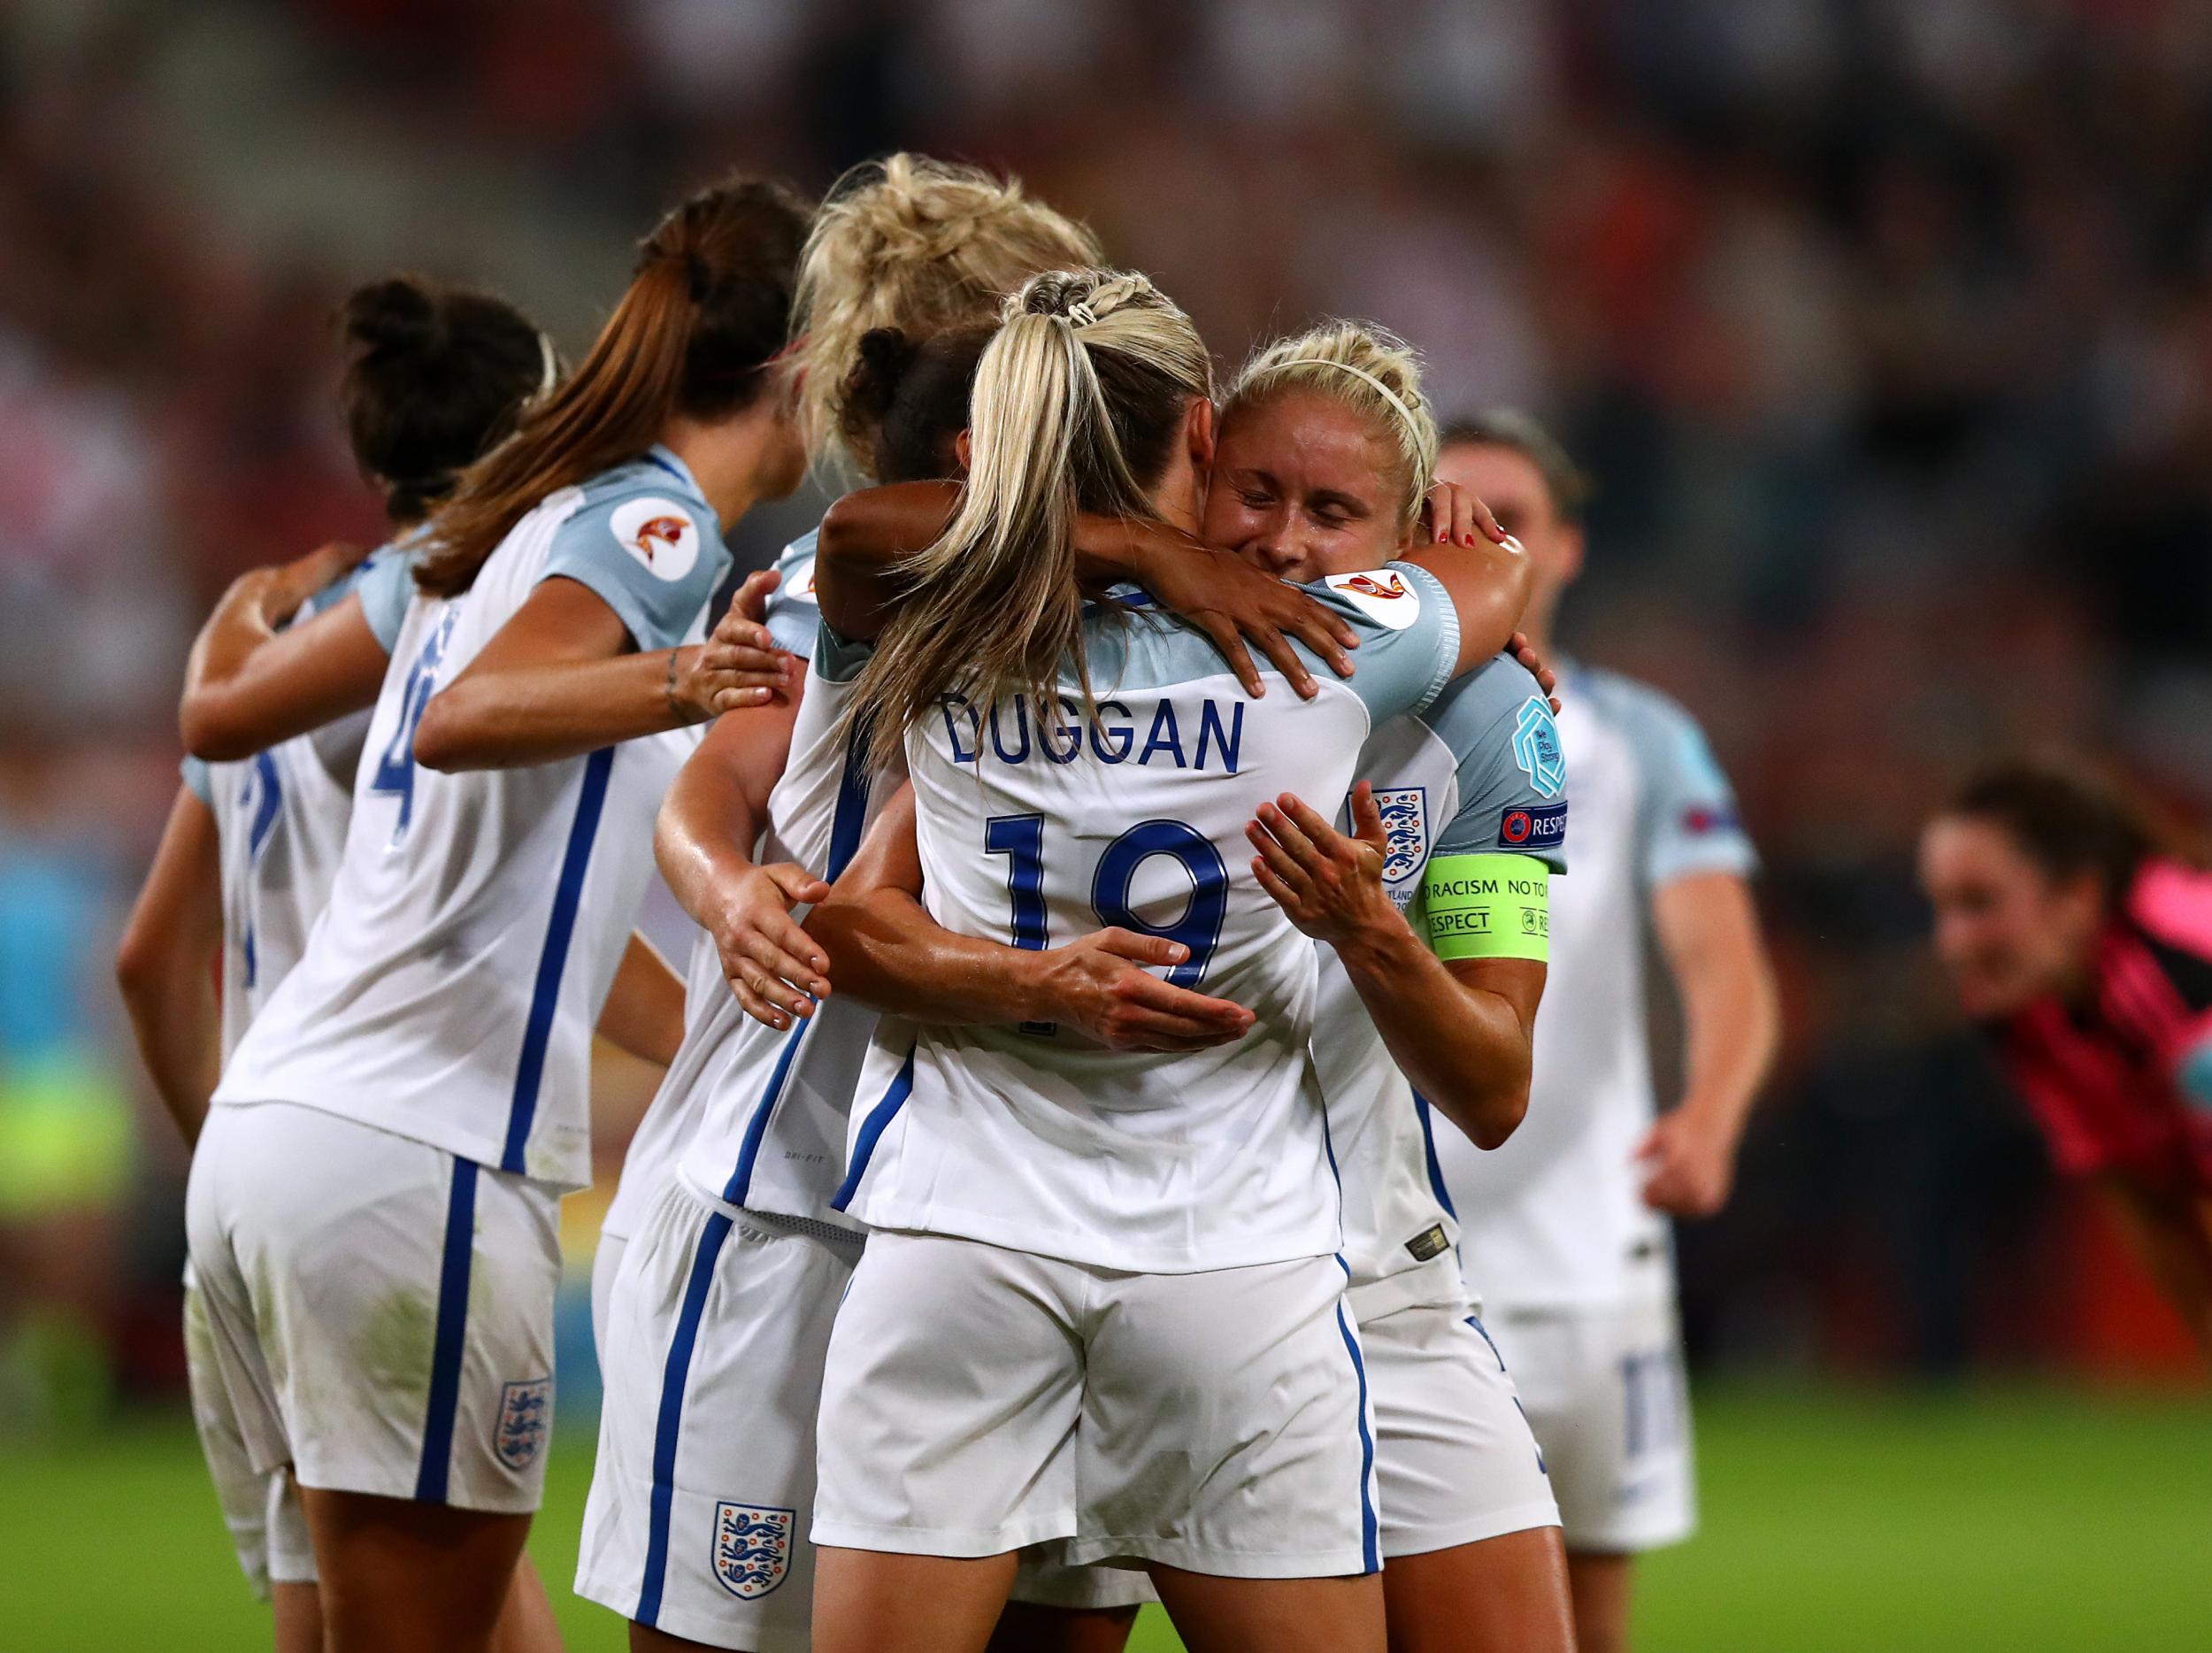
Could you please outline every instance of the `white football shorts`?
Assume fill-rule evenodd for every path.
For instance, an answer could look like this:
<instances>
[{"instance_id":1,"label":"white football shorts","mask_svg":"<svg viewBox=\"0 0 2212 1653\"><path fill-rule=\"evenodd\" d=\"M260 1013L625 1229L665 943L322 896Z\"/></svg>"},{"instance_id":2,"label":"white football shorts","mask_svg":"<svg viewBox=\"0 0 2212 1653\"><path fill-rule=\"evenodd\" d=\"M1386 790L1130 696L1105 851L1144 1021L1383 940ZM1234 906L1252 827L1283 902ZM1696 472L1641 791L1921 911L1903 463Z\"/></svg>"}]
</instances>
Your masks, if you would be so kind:
<instances>
[{"instance_id":1,"label":"white football shorts","mask_svg":"<svg viewBox=\"0 0 2212 1653\"><path fill-rule=\"evenodd\" d=\"M1464 1303L1402 1308L1362 1322L1358 1329L1374 1408L1384 1557L1391 1558L1448 1549L1531 1528L1560 1526L1560 1517L1540 1453L1502 1357Z\"/></svg>"},{"instance_id":2,"label":"white football shorts","mask_svg":"<svg viewBox=\"0 0 2212 1653\"><path fill-rule=\"evenodd\" d=\"M618 1279L628 1242L627 1235L610 1234L603 1231L595 1242L590 1285L590 1302L595 1353L603 1377L607 1364L606 1332L614 1282Z\"/></svg>"},{"instance_id":3,"label":"white football shorts","mask_svg":"<svg viewBox=\"0 0 2212 1653\"><path fill-rule=\"evenodd\" d=\"M814 1553L807 1534L814 1500L816 1421L825 1355L841 1296L860 1252L860 1237L822 1225L804 1227L751 1214L736 1219L672 1182L663 1188L626 1247L603 1312L603 1395L598 1453L585 1519L575 1590L636 1622L689 1640L757 1653L803 1653L809 1644Z\"/></svg>"},{"instance_id":4,"label":"white football shorts","mask_svg":"<svg viewBox=\"0 0 2212 1653\"><path fill-rule=\"evenodd\" d=\"M947 1236L892 1231L872 1235L832 1336L823 1392L816 1543L883 1551L975 1557L1064 1539L1071 1564L1156 1562L1206 1574L1254 1578L1357 1575L1379 1566L1372 1423L1360 1344L1343 1305L1344 1267L1333 1256L1182 1274L1142 1274L1081 1265Z\"/></svg>"},{"instance_id":5,"label":"white football shorts","mask_svg":"<svg viewBox=\"0 0 2212 1653\"><path fill-rule=\"evenodd\" d=\"M240 1425L220 1379L205 1302L199 1290L196 1272L188 1260L184 1273L184 1327L188 1384L194 1419L221 1512L243 1572L257 1598L268 1600L271 1584L313 1584L318 1578L311 1544L294 1486L282 1470L268 1475L255 1471Z\"/></svg>"},{"instance_id":6,"label":"white football shorts","mask_svg":"<svg viewBox=\"0 0 2212 1653\"><path fill-rule=\"evenodd\" d=\"M540 1503L553 1397L553 1311L560 1269L556 1193L521 1176L488 1170L411 1139L311 1107L272 1102L212 1109L192 1165L187 1203L188 1244L206 1311L212 1393L234 1420L253 1471L265 1476L289 1465L298 1485L507 1513L534 1511Z\"/></svg>"},{"instance_id":7,"label":"white football shorts","mask_svg":"<svg viewBox=\"0 0 2212 1653\"><path fill-rule=\"evenodd\" d=\"M1548 1464L1570 1552L1627 1555L1686 1540L1696 1526L1692 1427L1678 1324L1671 1303L1658 1302L1610 1310L1497 1310L1484 1321L1502 1350Z\"/></svg>"},{"instance_id":8,"label":"white football shorts","mask_svg":"<svg viewBox=\"0 0 2212 1653\"><path fill-rule=\"evenodd\" d=\"M580 1550L576 1592L634 1620L688 1640L757 1653L804 1653L811 1628L817 1411L832 1327L862 1244L859 1234L754 1213L734 1216L673 1184L664 1188L635 1237L614 1239L595 1268L604 1387L599 1449ZM1054 1555L1025 1559L1013 1592L1017 1599L1071 1609L1119 1606L1155 1599L1143 1575L1113 1568L1066 1566Z\"/></svg>"}]
</instances>

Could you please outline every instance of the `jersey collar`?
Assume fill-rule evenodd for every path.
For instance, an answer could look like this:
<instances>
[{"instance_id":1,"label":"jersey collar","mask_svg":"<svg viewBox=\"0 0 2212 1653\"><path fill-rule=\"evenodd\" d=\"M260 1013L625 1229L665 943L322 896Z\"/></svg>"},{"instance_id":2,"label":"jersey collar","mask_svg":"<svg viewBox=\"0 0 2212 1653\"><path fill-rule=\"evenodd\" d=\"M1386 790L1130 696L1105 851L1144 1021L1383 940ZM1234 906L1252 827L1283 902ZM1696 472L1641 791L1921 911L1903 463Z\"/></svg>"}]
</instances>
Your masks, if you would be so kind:
<instances>
[{"instance_id":1,"label":"jersey collar","mask_svg":"<svg viewBox=\"0 0 2212 1653\"><path fill-rule=\"evenodd\" d=\"M706 496L686 462L665 444L657 442L649 448L644 457L644 462L660 468L675 477L695 498L703 503L706 503Z\"/></svg>"}]
</instances>

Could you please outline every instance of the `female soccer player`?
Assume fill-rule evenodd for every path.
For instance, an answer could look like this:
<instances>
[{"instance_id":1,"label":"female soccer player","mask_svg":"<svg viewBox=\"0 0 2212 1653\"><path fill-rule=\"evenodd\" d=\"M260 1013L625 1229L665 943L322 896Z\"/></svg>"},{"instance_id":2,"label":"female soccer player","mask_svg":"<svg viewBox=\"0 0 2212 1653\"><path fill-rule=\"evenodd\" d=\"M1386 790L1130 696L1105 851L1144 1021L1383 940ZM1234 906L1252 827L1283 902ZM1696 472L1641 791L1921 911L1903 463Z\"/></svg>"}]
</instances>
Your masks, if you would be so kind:
<instances>
[{"instance_id":1,"label":"female soccer player","mask_svg":"<svg viewBox=\"0 0 2212 1653\"><path fill-rule=\"evenodd\" d=\"M785 909L827 892L810 868L838 867L856 842L873 791L838 732L842 703L834 687L804 683L795 708L772 708L719 723L678 778L663 814L698 814L696 836L664 829L673 888L719 926L702 934L694 956L683 1044L631 1148L595 1272L603 1388L599 1448L580 1549L576 1591L629 1618L633 1648L726 1647L757 1653L803 1653L809 1643L814 1552L803 1524L813 1503L815 1413L823 1349L861 1237L827 1211L847 1103L872 1025L843 999L827 999L813 1020L753 1021L726 984L760 969L745 951L726 962L718 942L772 949L778 935L812 957ZM938 395L916 373L902 408L881 370L895 333L872 333L839 404L840 424L879 415L872 470L892 481L940 473L965 414L966 384L983 340L972 330L941 334L927 347ZM810 535L786 555L768 619L780 642L811 655L818 619L810 595ZM829 984L789 957L780 967L826 996ZM943 440L898 441L897 426L934 427ZM749 857L733 874L717 852Z\"/></svg>"},{"instance_id":2,"label":"female soccer player","mask_svg":"<svg viewBox=\"0 0 2212 1653\"><path fill-rule=\"evenodd\" d=\"M1559 720L1574 782L1573 871L1552 903L1549 986L1535 1036L1529 1122L1502 1150L1485 1154L1448 1132L1436 1141L1442 1180L1464 1218L1458 1247L1540 1444L1559 1507L1580 1653L1628 1653L1632 1584L1641 1553L1687 1538L1696 1525L1693 1439L1666 1217L1708 1217L1725 1202L1742 1126L1770 1063L1780 1022L1750 881L1756 860L1727 780L1689 712L1648 685L1601 668L1562 660L1569 701ZM1563 594L1584 565L1583 479L1561 448L1525 414L1496 409L1446 433L1438 473L1480 494L1527 550L1534 587L1524 626L1545 645ZM1655 954L1683 1009L1682 1094L1660 1111L1647 1027L1647 951Z\"/></svg>"},{"instance_id":3,"label":"female soccer player","mask_svg":"<svg viewBox=\"0 0 2212 1653\"><path fill-rule=\"evenodd\" d=\"M188 1143L196 1139L223 1057L296 959L329 888L350 806L350 783L368 721L361 715L327 724L309 737L214 765L191 757L161 847L125 936L118 967L150 1074ZM419 526L463 469L510 429L526 402L550 388L558 369L550 342L513 306L488 296L396 276L357 288L341 311L348 360L340 396L357 463L380 491L397 539L363 559L345 547L330 545L281 568L253 571L238 583L255 595L250 609L272 628L345 604L360 612L357 587L371 574L396 588L386 571L404 569ZM220 953L220 1011L209 964ZM373 646L378 677L388 656Z\"/></svg>"},{"instance_id":4,"label":"female soccer player","mask_svg":"<svg viewBox=\"0 0 2212 1653\"><path fill-rule=\"evenodd\" d=\"M1996 1034L2006 1065L2038 1119L2061 1171L2093 1178L2141 1244L2155 1275L2196 1337L2212 1353L2212 876L2162 850L2145 821L2104 785L2055 763L2014 761L1978 774L1923 831L1920 876L1935 911L1935 945L1968 1013Z\"/></svg>"},{"instance_id":5,"label":"female soccer player","mask_svg":"<svg viewBox=\"0 0 2212 1653\"><path fill-rule=\"evenodd\" d=\"M235 763L186 759L185 779L118 953L119 980L150 1075L188 1146L196 1140L223 1061L299 955L335 873L367 719L358 713ZM342 548L327 548L284 568L248 577L262 591L257 611L274 626L350 601L365 577L397 589L386 570L405 568L411 532L465 466L511 427L524 404L551 388L558 365L550 343L519 311L498 298L402 276L366 284L349 296L341 315L348 359L340 396L357 463L383 494L387 516L402 536L362 564ZM255 1474L213 1389L205 1311L188 1270L185 1324L203 1446L243 1569L257 1592L273 1600L280 1653L311 1653L323 1645L311 1549L288 1481ZM533 1573L520 1603L548 1627L550 1612Z\"/></svg>"},{"instance_id":6,"label":"female soccer player","mask_svg":"<svg viewBox=\"0 0 2212 1653\"><path fill-rule=\"evenodd\" d=\"M879 481L948 474L949 459L928 458L932 469L885 475L880 416L869 386L886 383L881 373L857 380L864 336L883 329L916 342L949 327L991 322L1002 296L1042 269L1096 263L1097 248L1084 227L1025 196L1018 181L903 152L855 169L835 185L813 218L801 258L791 361L803 426L817 461ZM663 1086L631 1140L618 1190L603 1219L594 1271L595 1325L598 1326L627 1241L665 1180L664 1174L695 1125L707 1090L698 1068L735 1027L727 993L697 991L726 976L733 988L754 931L749 916L761 900L778 916L808 888L806 877L787 872L772 878L748 861L729 876L706 854L670 857L664 869L679 898L718 950L718 976L703 950L693 960L685 1061ZM717 785L757 777L772 785L782 769L794 708L787 702L774 716L733 720L709 732L686 776L686 789L698 792L712 843L754 844L728 837ZM812 534L786 550L772 619L802 660L810 656L816 616L810 588ZM719 1587L704 1600L721 1610Z\"/></svg>"},{"instance_id":7,"label":"female soccer player","mask_svg":"<svg viewBox=\"0 0 2212 1653\"><path fill-rule=\"evenodd\" d=\"M924 556L888 567L826 519L816 576L826 623L817 675L858 683L852 719L879 752L905 747L933 914L951 929L1033 947L1110 924L1165 936L1182 955L1175 973L1254 1014L1247 1038L1163 1057L1105 1051L1041 1027L921 1029L905 1049L879 1037L882 1088L864 1083L840 1204L874 1230L832 1335L820 1419L817 1647L980 1649L1005 1597L1021 1545L1064 1539L1071 1562L1125 1557L1147 1566L1172 1612L1202 1645L1381 1647L1371 1439L1356 1341L1341 1312L1340 1231L1322 1118L1305 1084L1313 957L1267 897L1229 879L1217 842L1284 785L1340 793L1371 719L1427 703L1451 677L1503 642L1525 590L1512 551L1487 544L1317 588L1363 643L1357 677L1319 681L1315 699L1245 700L1201 633L1082 599L1075 517L1082 511L1197 527L1213 433L1208 358L1187 319L1141 277L1091 271L1029 282L985 354L973 394L970 480L951 527Z\"/></svg>"},{"instance_id":8,"label":"female soccer player","mask_svg":"<svg viewBox=\"0 0 2212 1653\"><path fill-rule=\"evenodd\" d=\"M815 1403L831 1319L857 1249L855 1226L828 1206L841 1176L846 1113L873 1016L844 999L767 1001L787 979L827 992L786 908L824 889L813 873L848 858L878 787L849 754L841 712L850 685L809 680L795 718L780 707L718 724L680 778L662 814L662 863L674 890L707 931L693 965L685 1044L631 1149L595 1273L607 1395L577 1588L631 1618L634 1646L695 1642L760 1650L806 1646L811 1597ZM1048 262L1087 261L1087 234L986 173L897 156L835 195L818 218L804 265L807 387L817 398L816 421L857 470L886 482L953 474L975 361L995 327L995 298ZM1029 1572L1021 1588L1064 1607L1108 1607L1137 1600L1142 1581L1116 1573ZM812 534L787 551L768 622L789 643L800 627L813 652ZM1029 1624L1015 1611L1003 1629L1029 1646L1072 1645L1065 1614ZM1305 603L1256 579L1244 587L1258 613L1285 611ZM855 331L861 312L914 328ZM635 1263L615 1268L636 1234Z\"/></svg>"},{"instance_id":9,"label":"female soccer player","mask_svg":"<svg viewBox=\"0 0 2212 1653\"><path fill-rule=\"evenodd\" d=\"M1512 1129L1527 1096L1531 1024L1544 978L1540 923L1493 934L1473 922L1492 904L1465 889L1487 879L1526 888L1518 906L1540 920L1543 884L1564 834L1563 778L1540 680L1502 657L1451 685L1431 708L1379 727L1360 755L1362 839L1348 839L1294 799L1264 805L1251 830L1256 879L1305 931L1335 945L1325 955L1312 1049L1343 1192L1347 1266L1374 1409L1385 1589L1392 1647L1519 1649L1571 1646L1555 1508L1511 1385L1471 1307L1451 1250L1455 1221L1435 1188L1426 1115L1400 1064L1468 1134L1494 1143ZM1207 536L1286 579L1375 572L1411 545L1436 442L1410 351L1378 331L1340 322L1268 348L1243 371L1225 400L1205 519ZM880 832L810 926L831 944L842 990L930 1021L1015 1021L1057 1015L1053 991L1017 950L919 926L919 863L886 846ZM1206 1006L1184 1003L1179 1023L1146 1022L1161 1042L1203 1036ZM857 892L887 880L910 892L904 902Z\"/></svg>"},{"instance_id":10,"label":"female soccer player","mask_svg":"<svg viewBox=\"0 0 2212 1653\"><path fill-rule=\"evenodd\" d=\"M539 1496L549 1420L557 1198L588 1180L587 1049L649 871L649 823L670 765L646 740L759 689L726 688L696 706L678 691L710 595L728 564L722 533L757 501L790 492L804 468L795 416L774 364L786 335L805 211L780 188L741 181L686 201L648 237L632 284L577 373L469 473L441 512L370 727L342 865L303 957L246 1034L218 1089L188 1196L191 1249L206 1296L225 1388L263 1470L289 1463L302 1495L334 1645L483 1647Z\"/></svg>"}]
</instances>

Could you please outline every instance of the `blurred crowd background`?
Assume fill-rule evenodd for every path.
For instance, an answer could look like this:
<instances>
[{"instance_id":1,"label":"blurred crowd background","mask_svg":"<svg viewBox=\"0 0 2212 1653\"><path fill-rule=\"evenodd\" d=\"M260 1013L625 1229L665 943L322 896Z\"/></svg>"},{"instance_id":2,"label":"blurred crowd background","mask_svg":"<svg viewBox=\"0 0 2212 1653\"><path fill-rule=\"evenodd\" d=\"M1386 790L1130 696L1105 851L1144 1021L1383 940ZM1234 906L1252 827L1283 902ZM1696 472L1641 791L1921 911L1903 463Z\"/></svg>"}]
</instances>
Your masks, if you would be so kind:
<instances>
[{"instance_id":1,"label":"blurred crowd background","mask_svg":"<svg viewBox=\"0 0 2212 1653\"><path fill-rule=\"evenodd\" d=\"M334 305L350 283L401 266L503 289L579 354L660 206L733 164L820 188L857 159L910 146L1014 170L1186 304L1224 358L1328 312L1375 317L1421 345L1447 410L1517 402L1546 415L1598 478L1590 574L1566 609L1571 647L1672 690L1707 724L1766 860L1761 896L1784 976L1790 1034L1781 1071L1751 1128L1734 1206L1680 1235L1689 1334L1701 1368L1944 1378L1974 1369L2143 1380L2192 1372L2183 1340L2085 1200L2055 1182L1932 968L1910 865L1917 820L1978 756L2028 744L2081 748L2123 766L2188 821L2212 798L2212 8L2164 0L14 0L0 12L0 1108L27 1120L0 1183L0 1421L174 1388L182 1153L144 1093L110 981L113 941L174 788L173 697L185 649L208 604L240 569L380 528L334 419ZM803 501L741 548L764 561Z\"/></svg>"}]
</instances>

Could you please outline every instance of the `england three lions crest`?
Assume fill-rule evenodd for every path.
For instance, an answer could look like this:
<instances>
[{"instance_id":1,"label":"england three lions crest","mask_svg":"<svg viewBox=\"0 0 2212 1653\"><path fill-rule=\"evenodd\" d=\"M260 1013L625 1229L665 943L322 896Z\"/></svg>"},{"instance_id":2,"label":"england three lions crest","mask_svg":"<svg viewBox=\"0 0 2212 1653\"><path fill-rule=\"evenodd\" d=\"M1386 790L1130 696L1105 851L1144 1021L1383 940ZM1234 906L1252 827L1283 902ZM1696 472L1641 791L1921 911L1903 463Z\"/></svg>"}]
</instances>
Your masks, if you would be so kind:
<instances>
[{"instance_id":1,"label":"england three lions crest","mask_svg":"<svg viewBox=\"0 0 2212 1653\"><path fill-rule=\"evenodd\" d=\"M1373 795L1385 833L1386 849L1382 874L1386 884L1394 888L1415 877L1426 863L1429 837L1426 819L1425 788L1376 790Z\"/></svg>"},{"instance_id":2,"label":"england three lions crest","mask_svg":"<svg viewBox=\"0 0 2212 1653\"><path fill-rule=\"evenodd\" d=\"M527 1467L540 1454L549 1434L553 1380L549 1377L506 1384L503 1390L495 1439L495 1454L507 1467L518 1471Z\"/></svg>"},{"instance_id":3,"label":"england three lions crest","mask_svg":"<svg viewBox=\"0 0 2212 1653\"><path fill-rule=\"evenodd\" d=\"M713 1545L713 1563L716 1578L734 1595L745 1600L757 1599L774 1590L787 1577L792 1555L795 1514L792 1509L748 1505L723 1500L716 1505Z\"/></svg>"}]
</instances>

